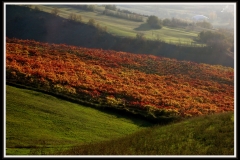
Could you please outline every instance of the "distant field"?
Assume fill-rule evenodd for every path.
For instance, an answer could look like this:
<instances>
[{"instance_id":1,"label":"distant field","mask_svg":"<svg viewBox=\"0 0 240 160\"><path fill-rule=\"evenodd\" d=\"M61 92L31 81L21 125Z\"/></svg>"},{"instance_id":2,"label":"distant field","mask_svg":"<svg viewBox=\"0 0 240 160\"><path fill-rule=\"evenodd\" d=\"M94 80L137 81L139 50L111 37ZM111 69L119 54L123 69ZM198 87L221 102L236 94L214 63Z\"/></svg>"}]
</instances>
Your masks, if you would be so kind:
<instances>
[{"instance_id":1,"label":"distant field","mask_svg":"<svg viewBox=\"0 0 240 160\"><path fill-rule=\"evenodd\" d=\"M200 4L194 5L196 4L190 5L179 4L171 5L164 5L160 3L157 5L152 5L148 4L144 5L140 5L136 4L132 5L124 4L126 5L115 5L120 9L126 9L133 12L138 13L140 13L146 15L155 15L163 19L167 18L171 19L172 17L189 20L193 20L191 18L197 14L201 14L210 17L210 21L215 28L219 27L228 28L234 28L233 24L230 25L229 23L224 21L220 20L218 16L216 16L213 20L210 15L210 14L222 11L222 9L227 5L222 4L218 5L206 5L208 4L198 5ZM233 5L229 5L229 10L233 10Z\"/></svg>"},{"instance_id":2,"label":"distant field","mask_svg":"<svg viewBox=\"0 0 240 160\"><path fill-rule=\"evenodd\" d=\"M170 43L176 44L189 45L193 42L193 38L197 38L198 32L190 31L185 30L187 29L179 28L175 28L173 29L166 27L161 28L163 29L153 30L137 31L136 29L141 25L147 22L136 22L128 20L113 17L104 15L99 10L95 12L86 11L82 10L78 10L74 8L71 8L67 6L57 6L60 12L59 11L59 16L69 19L68 18L71 12L82 16L82 20L85 24L86 23L92 18L96 20L96 23L99 23L100 26L107 26L107 28L108 32L114 35L118 36L135 37L138 32L144 33L144 35L147 39L151 39L155 40L158 39L165 42ZM41 5L42 6L38 6L41 10L46 12L51 13L53 6ZM32 9L36 6L32 5L31 7ZM99 7L99 8L103 10L104 9L103 7ZM201 44L195 44L198 45L203 45Z\"/></svg>"},{"instance_id":3,"label":"distant field","mask_svg":"<svg viewBox=\"0 0 240 160\"><path fill-rule=\"evenodd\" d=\"M109 114L87 107L66 101L59 99L55 97L38 92L25 89L21 89L6 85L6 90L6 154L9 155L45 154L66 149L74 145L77 145L108 140L120 137L137 131L150 126L150 124L142 120L131 118L131 119L119 114Z\"/></svg>"}]
</instances>

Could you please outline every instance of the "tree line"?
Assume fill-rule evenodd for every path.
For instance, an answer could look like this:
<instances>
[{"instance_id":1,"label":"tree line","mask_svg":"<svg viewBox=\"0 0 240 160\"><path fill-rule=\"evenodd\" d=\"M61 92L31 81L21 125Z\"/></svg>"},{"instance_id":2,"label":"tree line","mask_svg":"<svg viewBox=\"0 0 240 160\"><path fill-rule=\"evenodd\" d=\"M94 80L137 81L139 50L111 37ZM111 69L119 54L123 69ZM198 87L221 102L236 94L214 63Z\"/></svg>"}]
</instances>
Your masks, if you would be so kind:
<instances>
[{"instance_id":1,"label":"tree line","mask_svg":"<svg viewBox=\"0 0 240 160\"><path fill-rule=\"evenodd\" d=\"M163 27L161 26L176 27L181 27L194 26L198 26L204 28L211 29L213 28L211 23L210 23L206 21L201 21L194 23L195 22L190 22L188 21L175 18L169 19L168 18L164 19L163 20L158 18L157 16L152 15L148 17L147 22L152 28L156 29L160 29Z\"/></svg>"},{"instance_id":2,"label":"tree line","mask_svg":"<svg viewBox=\"0 0 240 160\"><path fill-rule=\"evenodd\" d=\"M205 43L210 46L219 51L229 51L234 52L234 41L233 37L234 37L233 33L231 33L224 29L219 29L221 30L213 32L211 31L203 31L198 34L198 38L197 41L204 43Z\"/></svg>"},{"instance_id":3,"label":"tree line","mask_svg":"<svg viewBox=\"0 0 240 160\"><path fill-rule=\"evenodd\" d=\"M144 17L138 14L132 13L126 13L126 11L117 10L117 11L105 8L105 10L103 12L104 15L112 16L116 17L130 20L139 22L143 22L144 21Z\"/></svg>"}]
</instances>

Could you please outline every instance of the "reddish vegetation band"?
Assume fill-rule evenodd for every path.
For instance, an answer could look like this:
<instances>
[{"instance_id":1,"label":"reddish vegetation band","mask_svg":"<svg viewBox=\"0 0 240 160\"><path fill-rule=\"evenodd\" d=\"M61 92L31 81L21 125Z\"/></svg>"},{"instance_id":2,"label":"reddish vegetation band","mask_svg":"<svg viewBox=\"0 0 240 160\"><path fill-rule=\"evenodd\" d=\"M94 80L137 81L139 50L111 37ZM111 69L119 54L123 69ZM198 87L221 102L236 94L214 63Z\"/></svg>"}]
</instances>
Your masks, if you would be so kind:
<instances>
[{"instance_id":1,"label":"reddish vegetation band","mask_svg":"<svg viewBox=\"0 0 240 160\"><path fill-rule=\"evenodd\" d=\"M42 43L31 40L27 40L11 39L7 38L6 49L6 61L7 81L15 81L19 83L31 86L40 87L50 92L59 92L104 106L128 108L135 108L139 110L146 111L154 116L154 111L163 111L173 115L183 117L229 111L234 111L234 69L227 67L193 63L194 62L181 61L149 55L140 55L109 50L93 49L63 45Z\"/></svg>"}]
</instances>

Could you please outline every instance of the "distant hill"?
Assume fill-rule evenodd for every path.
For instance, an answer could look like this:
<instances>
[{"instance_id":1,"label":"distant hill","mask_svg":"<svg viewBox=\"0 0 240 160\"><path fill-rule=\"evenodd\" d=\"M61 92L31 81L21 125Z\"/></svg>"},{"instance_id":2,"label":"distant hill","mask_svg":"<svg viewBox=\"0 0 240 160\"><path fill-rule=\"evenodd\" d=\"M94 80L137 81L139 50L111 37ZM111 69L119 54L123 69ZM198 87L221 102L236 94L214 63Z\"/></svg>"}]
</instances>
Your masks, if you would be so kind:
<instances>
[{"instance_id":1,"label":"distant hill","mask_svg":"<svg viewBox=\"0 0 240 160\"><path fill-rule=\"evenodd\" d=\"M35 40L42 42L53 43L62 43L66 44L86 47L91 48L95 48L110 49L118 51L124 51L133 53L144 54L151 54L170 58L174 58L178 60L184 60L202 63L224 65L224 66L233 67L234 65L234 61L232 57L219 50L208 47L195 47L179 46L172 44L168 44L164 42L145 40L122 37L116 37L106 32L102 32L95 27L84 23L71 21L48 13L31 9L26 7L13 5L6 5L6 36L10 38L30 39Z\"/></svg>"},{"instance_id":2,"label":"distant hill","mask_svg":"<svg viewBox=\"0 0 240 160\"><path fill-rule=\"evenodd\" d=\"M155 15L162 19L169 18L177 18L181 19L190 20L191 21L193 16L198 15L204 15L210 18L209 21L213 24L214 28L234 28L233 21L234 23L234 8L233 4L231 5L220 4L216 5L212 4L213 5L203 4L202 5L196 4L191 4L193 5L187 4L171 4L165 5L160 3L157 5L150 5L152 4L140 5L120 4L115 6L121 9L126 9L133 12L139 13L150 16L151 15Z\"/></svg>"}]
</instances>

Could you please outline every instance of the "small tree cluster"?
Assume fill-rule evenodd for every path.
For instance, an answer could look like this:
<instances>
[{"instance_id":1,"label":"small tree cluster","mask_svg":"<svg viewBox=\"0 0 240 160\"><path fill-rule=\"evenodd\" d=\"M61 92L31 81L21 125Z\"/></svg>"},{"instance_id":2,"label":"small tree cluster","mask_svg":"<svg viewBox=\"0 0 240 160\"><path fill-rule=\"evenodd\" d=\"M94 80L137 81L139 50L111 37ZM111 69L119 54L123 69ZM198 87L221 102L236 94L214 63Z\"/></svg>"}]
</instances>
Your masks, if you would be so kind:
<instances>
[{"instance_id":1,"label":"small tree cluster","mask_svg":"<svg viewBox=\"0 0 240 160\"><path fill-rule=\"evenodd\" d=\"M106 4L105 9L113 10L116 11L117 9L118 8L114 5L107 5Z\"/></svg>"},{"instance_id":2,"label":"small tree cluster","mask_svg":"<svg viewBox=\"0 0 240 160\"><path fill-rule=\"evenodd\" d=\"M34 9L36 11L41 11L41 9L37 6L35 6Z\"/></svg>"},{"instance_id":3,"label":"small tree cluster","mask_svg":"<svg viewBox=\"0 0 240 160\"><path fill-rule=\"evenodd\" d=\"M107 32L107 26L103 26L105 27L101 26L99 25L101 24L97 23L96 28L100 31Z\"/></svg>"},{"instance_id":4,"label":"small tree cluster","mask_svg":"<svg viewBox=\"0 0 240 160\"><path fill-rule=\"evenodd\" d=\"M96 20L92 18L90 19L89 20L87 24L90 25L95 26L96 21L94 21Z\"/></svg>"},{"instance_id":5,"label":"small tree cluster","mask_svg":"<svg viewBox=\"0 0 240 160\"><path fill-rule=\"evenodd\" d=\"M95 11L96 5L76 5L78 6L74 6L77 8L89 11Z\"/></svg>"},{"instance_id":6,"label":"small tree cluster","mask_svg":"<svg viewBox=\"0 0 240 160\"><path fill-rule=\"evenodd\" d=\"M56 16L59 15L59 9L55 7L55 8L52 9L51 13Z\"/></svg>"},{"instance_id":7,"label":"small tree cluster","mask_svg":"<svg viewBox=\"0 0 240 160\"><path fill-rule=\"evenodd\" d=\"M198 22L197 21L196 26L204 27L202 28L212 29L213 27L211 23L204 21L200 22Z\"/></svg>"},{"instance_id":8,"label":"small tree cluster","mask_svg":"<svg viewBox=\"0 0 240 160\"><path fill-rule=\"evenodd\" d=\"M167 18L163 20L163 24L164 26L175 27L185 27L189 25L190 23L186 21L179 19L175 18L169 19Z\"/></svg>"},{"instance_id":9,"label":"small tree cluster","mask_svg":"<svg viewBox=\"0 0 240 160\"><path fill-rule=\"evenodd\" d=\"M156 16L152 16L154 15L150 16L149 16L147 20L147 23L153 28L157 29L161 29L162 27L162 21Z\"/></svg>"},{"instance_id":10,"label":"small tree cluster","mask_svg":"<svg viewBox=\"0 0 240 160\"><path fill-rule=\"evenodd\" d=\"M140 40L144 40L145 39L144 35L145 34L140 32L136 34L136 39Z\"/></svg>"},{"instance_id":11,"label":"small tree cluster","mask_svg":"<svg viewBox=\"0 0 240 160\"><path fill-rule=\"evenodd\" d=\"M71 13L69 16L69 19L75 21L82 21L82 19L81 15L76 15L75 13Z\"/></svg>"},{"instance_id":12,"label":"small tree cluster","mask_svg":"<svg viewBox=\"0 0 240 160\"><path fill-rule=\"evenodd\" d=\"M132 13L127 13L120 11L122 10L114 11L109 9L105 9L103 12L103 14L116 17L130 20L139 22L143 22L143 16L142 16L138 14Z\"/></svg>"},{"instance_id":13,"label":"small tree cluster","mask_svg":"<svg viewBox=\"0 0 240 160\"><path fill-rule=\"evenodd\" d=\"M205 43L210 46L214 49L220 51L224 51L231 47L230 46L231 44L229 45L227 41L225 36L221 33L208 31L203 31L199 33L198 37L201 42Z\"/></svg>"},{"instance_id":14,"label":"small tree cluster","mask_svg":"<svg viewBox=\"0 0 240 160\"><path fill-rule=\"evenodd\" d=\"M200 32L198 36L200 41L206 43L211 40L211 41L218 40L223 40L225 38L223 34L217 32L207 31L203 31L201 32Z\"/></svg>"}]
</instances>

